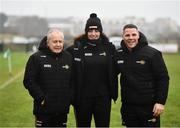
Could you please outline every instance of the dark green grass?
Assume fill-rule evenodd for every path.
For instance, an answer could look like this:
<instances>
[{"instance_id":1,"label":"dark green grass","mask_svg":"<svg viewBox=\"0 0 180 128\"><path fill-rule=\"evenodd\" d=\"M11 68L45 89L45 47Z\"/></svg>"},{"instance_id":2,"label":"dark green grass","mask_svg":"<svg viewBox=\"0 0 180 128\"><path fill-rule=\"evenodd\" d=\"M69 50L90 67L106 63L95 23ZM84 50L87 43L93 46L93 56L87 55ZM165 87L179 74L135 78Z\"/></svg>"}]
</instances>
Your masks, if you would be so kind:
<instances>
[{"instance_id":1,"label":"dark green grass","mask_svg":"<svg viewBox=\"0 0 180 128\"><path fill-rule=\"evenodd\" d=\"M0 127L6 127L10 126L19 127L33 127L34 125L34 117L32 114L32 99L29 95L27 91L23 86L22 81L23 77L23 73L18 79L14 81L4 88L0 90ZM161 126L164 127L180 127L180 101L179 103L180 95L180 77L179 79L180 71L180 54L164 54L164 57L169 71L170 79L169 95L168 98L165 111L162 115L161 122ZM8 61L3 58L2 59L2 54L0 54L0 86L6 81L13 77L20 72L24 70L25 64L27 60L28 55L24 53L14 53L12 57L13 63L12 61L13 66L12 73L11 77L8 73L7 62ZM112 101L111 123L111 127L122 127L121 123L120 114L120 105L121 107L120 97L119 97L117 102L115 105ZM75 122L72 108L71 106L68 122L68 127L73 127L75 126ZM94 123L92 123L92 126L94 126Z\"/></svg>"},{"instance_id":2,"label":"dark green grass","mask_svg":"<svg viewBox=\"0 0 180 128\"><path fill-rule=\"evenodd\" d=\"M16 75L23 70L24 70L24 66L26 62L27 58L30 55L23 53L25 54L19 53L13 53L12 51L11 56L12 72L10 75L8 68L8 59L3 58L3 54L1 52L0 57L0 85L12 77Z\"/></svg>"},{"instance_id":3,"label":"dark green grass","mask_svg":"<svg viewBox=\"0 0 180 128\"><path fill-rule=\"evenodd\" d=\"M180 101L179 103L180 95L180 53L176 54L166 54L164 55L165 59L169 72L170 80L169 93L166 105L166 107L165 111L162 115L162 123L161 121L162 126L173 127L180 127Z\"/></svg>"}]
</instances>

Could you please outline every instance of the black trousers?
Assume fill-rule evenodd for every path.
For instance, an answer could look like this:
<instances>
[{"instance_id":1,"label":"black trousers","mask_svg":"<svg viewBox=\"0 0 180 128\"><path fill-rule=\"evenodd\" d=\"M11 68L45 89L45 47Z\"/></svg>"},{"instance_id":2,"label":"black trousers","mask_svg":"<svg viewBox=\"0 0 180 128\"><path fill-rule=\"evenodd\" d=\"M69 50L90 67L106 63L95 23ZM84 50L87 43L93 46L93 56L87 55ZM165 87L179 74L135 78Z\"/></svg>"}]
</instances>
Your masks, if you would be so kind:
<instances>
[{"instance_id":1,"label":"black trousers","mask_svg":"<svg viewBox=\"0 0 180 128\"><path fill-rule=\"evenodd\" d=\"M74 110L76 119L76 123L77 127L91 127L91 124L92 116L94 116L95 126L98 127L109 127L110 121L111 103L111 99L108 97L93 97L95 98L90 98L84 99L79 102L81 103L77 105Z\"/></svg>"},{"instance_id":2,"label":"black trousers","mask_svg":"<svg viewBox=\"0 0 180 128\"><path fill-rule=\"evenodd\" d=\"M35 126L38 127L66 127L67 119L67 114L56 114L54 115L35 115Z\"/></svg>"},{"instance_id":3,"label":"black trousers","mask_svg":"<svg viewBox=\"0 0 180 128\"><path fill-rule=\"evenodd\" d=\"M127 126L128 127L160 127L160 117L154 117L153 114L153 105L142 105L144 106L136 105L132 105L122 104L121 110L122 120L122 124Z\"/></svg>"}]
</instances>

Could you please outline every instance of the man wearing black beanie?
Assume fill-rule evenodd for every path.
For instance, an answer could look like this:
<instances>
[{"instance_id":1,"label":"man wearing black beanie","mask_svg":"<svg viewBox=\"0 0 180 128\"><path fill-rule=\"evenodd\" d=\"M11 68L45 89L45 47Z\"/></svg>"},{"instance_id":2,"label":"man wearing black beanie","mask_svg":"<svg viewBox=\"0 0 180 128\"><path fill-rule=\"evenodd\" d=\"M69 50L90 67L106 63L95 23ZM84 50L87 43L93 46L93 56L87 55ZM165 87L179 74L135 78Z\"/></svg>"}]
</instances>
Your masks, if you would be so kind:
<instances>
[{"instance_id":1,"label":"man wearing black beanie","mask_svg":"<svg viewBox=\"0 0 180 128\"><path fill-rule=\"evenodd\" d=\"M101 20L97 16L95 13L92 13L87 21L85 28L85 33L74 40L74 45L73 45L67 49L73 56L73 66L75 71L74 82L75 89L74 96L74 104L75 114L77 125L77 127L90 127L91 125L92 115L94 118L96 128L97 127L109 127L110 122L111 102L112 98L115 102L117 100L118 92L118 86L117 77L114 70L114 64L113 60L115 53L115 48L104 33L103 34L103 29L101 24Z\"/></svg>"}]
</instances>

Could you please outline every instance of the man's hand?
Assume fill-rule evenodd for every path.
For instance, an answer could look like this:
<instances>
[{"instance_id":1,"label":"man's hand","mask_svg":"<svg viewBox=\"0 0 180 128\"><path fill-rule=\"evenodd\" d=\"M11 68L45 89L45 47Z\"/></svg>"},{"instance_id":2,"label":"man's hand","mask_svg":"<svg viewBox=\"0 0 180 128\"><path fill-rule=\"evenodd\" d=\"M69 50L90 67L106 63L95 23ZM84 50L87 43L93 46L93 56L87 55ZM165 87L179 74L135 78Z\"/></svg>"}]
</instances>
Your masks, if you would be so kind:
<instances>
[{"instance_id":1,"label":"man's hand","mask_svg":"<svg viewBox=\"0 0 180 128\"><path fill-rule=\"evenodd\" d=\"M153 114L154 112L153 116L157 117L158 116L162 113L163 113L164 109L165 109L164 105L157 103L155 103L153 110Z\"/></svg>"}]
</instances>

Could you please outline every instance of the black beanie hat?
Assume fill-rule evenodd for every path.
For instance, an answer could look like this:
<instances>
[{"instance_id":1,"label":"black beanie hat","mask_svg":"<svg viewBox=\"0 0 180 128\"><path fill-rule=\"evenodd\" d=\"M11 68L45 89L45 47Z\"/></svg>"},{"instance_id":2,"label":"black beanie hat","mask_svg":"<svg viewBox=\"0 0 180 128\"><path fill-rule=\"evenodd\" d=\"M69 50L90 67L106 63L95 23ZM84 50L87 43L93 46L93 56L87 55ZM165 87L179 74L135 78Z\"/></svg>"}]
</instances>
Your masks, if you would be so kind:
<instances>
[{"instance_id":1,"label":"black beanie hat","mask_svg":"<svg viewBox=\"0 0 180 128\"><path fill-rule=\"evenodd\" d=\"M87 21L86 23L85 30L86 34L90 29L97 29L101 34L102 32L103 28L102 30L101 20L98 18L96 13L92 13L91 12L90 17ZM93 26L95 27L92 27Z\"/></svg>"}]
</instances>

